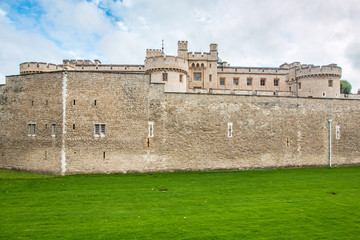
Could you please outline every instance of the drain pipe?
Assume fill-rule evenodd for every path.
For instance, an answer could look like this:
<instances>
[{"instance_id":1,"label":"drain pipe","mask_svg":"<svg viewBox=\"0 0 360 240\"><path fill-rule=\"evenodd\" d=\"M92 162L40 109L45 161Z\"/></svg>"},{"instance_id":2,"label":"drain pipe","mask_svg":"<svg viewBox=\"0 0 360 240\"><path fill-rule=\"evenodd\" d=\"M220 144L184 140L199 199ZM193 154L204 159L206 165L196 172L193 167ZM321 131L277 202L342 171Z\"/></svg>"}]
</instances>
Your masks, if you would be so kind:
<instances>
[{"instance_id":1,"label":"drain pipe","mask_svg":"<svg viewBox=\"0 0 360 240\"><path fill-rule=\"evenodd\" d=\"M329 128L329 166L331 169L331 150L332 146L331 133L331 121L332 121L330 117L328 118Z\"/></svg>"}]
</instances>

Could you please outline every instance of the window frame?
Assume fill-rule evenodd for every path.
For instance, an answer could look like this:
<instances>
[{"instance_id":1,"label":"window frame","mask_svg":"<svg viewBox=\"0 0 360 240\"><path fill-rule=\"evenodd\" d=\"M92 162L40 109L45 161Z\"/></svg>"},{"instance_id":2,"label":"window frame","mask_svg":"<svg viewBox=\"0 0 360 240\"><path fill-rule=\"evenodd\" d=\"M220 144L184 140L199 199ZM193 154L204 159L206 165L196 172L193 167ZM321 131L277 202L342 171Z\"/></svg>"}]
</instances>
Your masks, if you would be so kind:
<instances>
[{"instance_id":1,"label":"window frame","mask_svg":"<svg viewBox=\"0 0 360 240\"><path fill-rule=\"evenodd\" d=\"M193 76L194 81L202 81L202 73L200 72L195 72L194 71Z\"/></svg>"},{"instance_id":2,"label":"window frame","mask_svg":"<svg viewBox=\"0 0 360 240\"><path fill-rule=\"evenodd\" d=\"M36 136L36 123L28 123L28 136Z\"/></svg>"},{"instance_id":3,"label":"window frame","mask_svg":"<svg viewBox=\"0 0 360 240\"><path fill-rule=\"evenodd\" d=\"M224 77L220 77L219 80L219 85L221 86L225 86L225 78Z\"/></svg>"},{"instance_id":4,"label":"window frame","mask_svg":"<svg viewBox=\"0 0 360 240\"><path fill-rule=\"evenodd\" d=\"M266 85L266 78L261 78L260 81L260 86L261 86L265 87Z\"/></svg>"},{"instance_id":5,"label":"window frame","mask_svg":"<svg viewBox=\"0 0 360 240\"><path fill-rule=\"evenodd\" d=\"M166 73L162 73L162 81L166 81L164 82L168 81L168 73L164 72Z\"/></svg>"},{"instance_id":6,"label":"window frame","mask_svg":"<svg viewBox=\"0 0 360 240\"><path fill-rule=\"evenodd\" d=\"M238 86L239 84L239 78L235 77L237 78L233 78L233 85Z\"/></svg>"},{"instance_id":7,"label":"window frame","mask_svg":"<svg viewBox=\"0 0 360 240\"><path fill-rule=\"evenodd\" d=\"M274 86L277 87L279 86L279 81L280 79L279 78L275 78L274 81Z\"/></svg>"},{"instance_id":8,"label":"window frame","mask_svg":"<svg viewBox=\"0 0 360 240\"><path fill-rule=\"evenodd\" d=\"M253 78L247 78L247 84L246 82L247 86L252 86L252 82Z\"/></svg>"},{"instance_id":9,"label":"window frame","mask_svg":"<svg viewBox=\"0 0 360 240\"><path fill-rule=\"evenodd\" d=\"M333 87L333 81L334 80L330 79L328 81L328 87Z\"/></svg>"},{"instance_id":10,"label":"window frame","mask_svg":"<svg viewBox=\"0 0 360 240\"><path fill-rule=\"evenodd\" d=\"M54 137L56 136L56 124L52 124L52 131L51 129L52 133L51 136Z\"/></svg>"},{"instance_id":11,"label":"window frame","mask_svg":"<svg viewBox=\"0 0 360 240\"><path fill-rule=\"evenodd\" d=\"M97 137L105 137L106 135L106 124L102 123L95 123L94 126L94 136Z\"/></svg>"}]
</instances>

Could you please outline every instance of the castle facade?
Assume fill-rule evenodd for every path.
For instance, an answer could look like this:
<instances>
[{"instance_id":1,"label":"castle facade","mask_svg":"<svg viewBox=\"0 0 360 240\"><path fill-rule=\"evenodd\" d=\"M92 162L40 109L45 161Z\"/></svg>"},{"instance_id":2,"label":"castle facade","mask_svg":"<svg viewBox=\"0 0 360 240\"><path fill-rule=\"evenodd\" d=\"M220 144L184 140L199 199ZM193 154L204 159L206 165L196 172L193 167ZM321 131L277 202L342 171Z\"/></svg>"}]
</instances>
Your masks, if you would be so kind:
<instances>
[{"instance_id":1,"label":"castle facade","mask_svg":"<svg viewBox=\"0 0 360 240\"><path fill-rule=\"evenodd\" d=\"M20 75L8 76L6 84L0 87L0 168L57 174L203 170L240 169L279 167L292 167L360 164L360 100L343 98L340 94L341 68L334 64L321 67L296 63L282 65L278 68L263 68L233 67L218 58L217 44L211 44L209 53L188 53L188 42L178 41L178 56L166 56L162 50L147 49L144 65L106 65L97 60L64 60L62 65L29 62L20 64Z\"/></svg>"}]
</instances>

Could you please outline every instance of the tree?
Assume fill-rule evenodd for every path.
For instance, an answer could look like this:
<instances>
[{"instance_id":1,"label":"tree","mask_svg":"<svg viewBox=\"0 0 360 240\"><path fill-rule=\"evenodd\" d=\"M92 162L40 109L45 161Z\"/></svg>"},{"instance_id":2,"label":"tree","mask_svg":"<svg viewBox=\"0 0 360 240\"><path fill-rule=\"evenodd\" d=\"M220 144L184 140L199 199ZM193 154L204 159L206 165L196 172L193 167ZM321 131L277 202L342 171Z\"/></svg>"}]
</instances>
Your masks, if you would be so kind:
<instances>
[{"instance_id":1,"label":"tree","mask_svg":"<svg viewBox=\"0 0 360 240\"><path fill-rule=\"evenodd\" d=\"M351 85L347 80L340 80L340 87L341 93L346 94L352 93L351 92L352 87Z\"/></svg>"}]
</instances>

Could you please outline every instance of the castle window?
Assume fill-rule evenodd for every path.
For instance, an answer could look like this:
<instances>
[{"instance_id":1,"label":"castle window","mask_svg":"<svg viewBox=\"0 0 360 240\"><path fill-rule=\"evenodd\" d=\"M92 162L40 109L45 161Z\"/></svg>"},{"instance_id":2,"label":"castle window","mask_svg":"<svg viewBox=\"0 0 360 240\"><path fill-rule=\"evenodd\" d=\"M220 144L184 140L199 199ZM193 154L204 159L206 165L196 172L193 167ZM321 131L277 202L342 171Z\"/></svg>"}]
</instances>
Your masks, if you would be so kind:
<instances>
[{"instance_id":1,"label":"castle window","mask_svg":"<svg viewBox=\"0 0 360 240\"><path fill-rule=\"evenodd\" d=\"M232 138L233 134L232 133L233 129L232 128L233 124L234 123L230 122L228 124L228 138Z\"/></svg>"},{"instance_id":2,"label":"castle window","mask_svg":"<svg viewBox=\"0 0 360 240\"><path fill-rule=\"evenodd\" d=\"M211 62L209 65L210 69L211 67Z\"/></svg>"},{"instance_id":3,"label":"castle window","mask_svg":"<svg viewBox=\"0 0 360 240\"><path fill-rule=\"evenodd\" d=\"M333 87L333 80L328 80L328 85L329 87Z\"/></svg>"},{"instance_id":4,"label":"castle window","mask_svg":"<svg viewBox=\"0 0 360 240\"><path fill-rule=\"evenodd\" d=\"M212 81L212 76L213 75L209 74L209 81Z\"/></svg>"},{"instance_id":5,"label":"castle window","mask_svg":"<svg viewBox=\"0 0 360 240\"><path fill-rule=\"evenodd\" d=\"M252 84L252 78L248 78L247 81L247 86L251 86Z\"/></svg>"},{"instance_id":6,"label":"castle window","mask_svg":"<svg viewBox=\"0 0 360 240\"><path fill-rule=\"evenodd\" d=\"M162 79L163 81L167 81L168 79L168 73L163 73L162 75Z\"/></svg>"},{"instance_id":7,"label":"castle window","mask_svg":"<svg viewBox=\"0 0 360 240\"><path fill-rule=\"evenodd\" d=\"M225 78L220 78L220 85L225 85Z\"/></svg>"},{"instance_id":8,"label":"castle window","mask_svg":"<svg viewBox=\"0 0 360 240\"><path fill-rule=\"evenodd\" d=\"M107 158L106 157L106 153L104 151L103 153L103 159Z\"/></svg>"},{"instance_id":9,"label":"castle window","mask_svg":"<svg viewBox=\"0 0 360 240\"><path fill-rule=\"evenodd\" d=\"M73 124L73 129L75 129L75 124Z\"/></svg>"},{"instance_id":10,"label":"castle window","mask_svg":"<svg viewBox=\"0 0 360 240\"><path fill-rule=\"evenodd\" d=\"M107 125L103 124L95 124L95 129L94 129L95 131L94 132L95 136L100 137L98 136L103 137L105 136L105 126Z\"/></svg>"},{"instance_id":11,"label":"castle window","mask_svg":"<svg viewBox=\"0 0 360 240\"><path fill-rule=\"evenodd\" d=\"M94 100L94 106L96 106L97 102L97 100Z\"/></svg>"},{"instance_id":12,"label":"castle window","mask_svg":"<svg viewBox=\"0 0 360 240\"><path fill-rule=\"evenodd\" d=\"M279 79L274 79L274 86L279 86Z\"/></svg>"},{"instance_id":13,"label":"castle window","mask_svg":"<svg viewBox=\"0 0 360 240\"><path fill-rule=\"evenodd\" d=\"M324 91L322 94L323 97L326 97L326 93Z\"/></svg>"},{"instance_id":14,"label":"castle window","mask_svg":"<svg viewBox=\"0 0 360 240\"><path fill-rule=\"evenodd\" d=\"M336 126L336 139L339 140L340 138L340 126Z\"/></svg>"},{"instance_id":15,"label":"castle window","mask_svg":"<svg viewBox=\"0 0 360 240\"><path fill-rule=\"evenodd\" d=\"M265 86L266 80L267 79L263 78L261 79L260 80L260 84L261 86Z\"/></svg>"},{"instance_id":16,"label":"castle window","mask_svg":"<svg viewBox=\"0 0 360 240\"><path fill-rule=\"evenodd\" d=\"M298 89L301 89L301 82L299 82L298 85Z\"/></svg>"},{"instance_id":17,"label":"castle window","mask_svg":"<svg viewBox=\"0 0 360 240\"><path fill-rule=\"evenodd\" d=\"M235 85L239 85L239 78L233 78L233 84Z\"/></svg>"},{"instance_id":18,"label":"castle window","mask_svg":"<svg viewBox=\"0 0 360 240\"><path fill-rule=\"evenodd\" d=\"M28 124L28 128L29 132L28 131L28 136L35 136L36 134L36 124Z\"/></svg>"},{"instance_id":19,"label":"castle window","mask_svg":"<svg viewBox=\"0 0 360 240\"><path fill-rule=\"evenodd\" d=\"M75 98L73 101L73 105L77 104L76 103Z\"/></svg>"},{"instance_id":20,"label":"castle window","mask_svg":"<svg viewBox=\"0 0 360 240\"><path fill-rule=\"evenodd\" d=\"M291 86L289 86L289 90L291 93Z\"/></svg>"},{"instance_id":21,"label":"castle window","mask_svg":"<svg viewBox=\"0 0 360 240\"><path fill-rule=\"evenodd\" d=\"M194 81L201 81L201 73L194 73Z\"/></svg>"},{"instance_id":22,"label":"castle window","mask_svg":"<svg viewBox=\"0 0 360 240\"><path fill-rule=\"evenodd\" d=\"M148 122L148 137L154 137L154 126L153 128L154 122Z\"/></svg>"},{"instance_id":23,"label":"castle window","mask_svg":"<svg viewBox=\"0 0 360 240\"><path fill-rule=\"evenodd\" d=\"M181 73L179 76L179 82L182 83L183 79L183 75Z\"/></svg>"},{"instance_id":24,"label":"castle window","mask_svg":"<svg viewBox=\"0 0 360 240\"><path fill-rule=\"evenodd\" d=\"M52 124L52 137L55 137L56 129L56 124Z\"/></svg>"}]
</instances>

